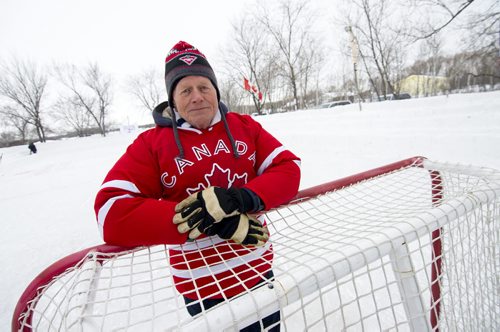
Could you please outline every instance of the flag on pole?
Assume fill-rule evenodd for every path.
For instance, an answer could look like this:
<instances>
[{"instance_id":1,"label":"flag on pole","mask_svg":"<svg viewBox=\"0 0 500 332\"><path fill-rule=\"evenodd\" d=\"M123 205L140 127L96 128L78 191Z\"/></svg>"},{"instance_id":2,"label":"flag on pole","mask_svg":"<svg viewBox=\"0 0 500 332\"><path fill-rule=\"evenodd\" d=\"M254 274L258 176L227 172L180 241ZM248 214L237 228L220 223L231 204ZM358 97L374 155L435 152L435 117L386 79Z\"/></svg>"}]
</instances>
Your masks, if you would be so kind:
<instances>
[{"instance_id":1,"label":"flag on pole","mask_svg":"<svg viewBox=\"0 0 500 332\"><path fill-rule=\"evenodd\" d=\"M249 81L245 76L244 79L244 89L248 91L258 98L259 101L262 101L263 97L263 94L259 91L255 85L251 85Z\"/></svg>"},{"instance_id":2,"label":"flag on pole","mask_svg":"<svg viewBox=\"0 0 500 332\"><path fill-rule=\"evenodd\" d=\"M244 78L244 89L248 91L252 90L251 89L250 83L249 83L248 79Z\"/></svg>"}]
</instances>

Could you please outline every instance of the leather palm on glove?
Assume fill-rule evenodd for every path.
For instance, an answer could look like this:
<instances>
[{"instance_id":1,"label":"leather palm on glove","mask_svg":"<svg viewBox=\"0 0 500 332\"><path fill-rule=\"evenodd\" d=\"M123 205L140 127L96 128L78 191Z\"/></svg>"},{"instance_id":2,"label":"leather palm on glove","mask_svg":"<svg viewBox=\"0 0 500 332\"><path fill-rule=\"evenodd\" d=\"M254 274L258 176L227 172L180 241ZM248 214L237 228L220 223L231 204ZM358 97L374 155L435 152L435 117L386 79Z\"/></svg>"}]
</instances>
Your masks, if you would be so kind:
<instances>
[{"instance_id":1,"label":"leather palm on glove","mask_svg":"<svg viewBox=\"0 0 500 332\"><path fill-rule=\"evenodd\" d=\"M206 232L207 235L218 235L221 239L232 240L237 243L248 246L263 246L269 238L269 232L267 226L262 225L257 219L252 216L245 214L238 215L226 218L210 227Z\"/></svg>"},{"instance_id":2,"label":"leather palm on glove","mask_svg":"<svg viewBox=\"0 0 500 332\"><path fill-rule=\"evenodd\" d=\"M176 213L173 219L174 224L177 224L177 228L180 233L185 233L190 231L189 238L194 239L198 237L201 233L207 233L208 229L225 218L238 215L243 212L246 212L242 195L242 189L234 188L225 189L218 187L210 187L206 189L191 195L176 205L175 210Z\"/></svg>"}]
</instances>

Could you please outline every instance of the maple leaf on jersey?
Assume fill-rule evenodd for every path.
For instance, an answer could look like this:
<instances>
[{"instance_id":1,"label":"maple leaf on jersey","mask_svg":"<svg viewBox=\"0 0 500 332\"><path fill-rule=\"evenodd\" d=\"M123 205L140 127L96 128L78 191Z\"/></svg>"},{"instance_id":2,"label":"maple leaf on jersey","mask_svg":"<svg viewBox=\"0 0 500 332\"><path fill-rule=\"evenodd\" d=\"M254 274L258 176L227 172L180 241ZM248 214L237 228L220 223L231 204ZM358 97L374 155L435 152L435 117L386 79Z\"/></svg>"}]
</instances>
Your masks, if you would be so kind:
<instances>
[{"instance_id":1,"label":"maple leaf on jersey","mask_svg":"<svg viewBox=\"0 0 500 332\"><path fill-rule=\"evenodd\" d=\"M246 184L248 176L246 172L242 174L233 173L231 169L228 168L224 169L215 163L212 168L210 173L204 175L205 182L199 183L197 187L193 188L187 188L186 190L189 195L213 186L216 186L224 188L236 187L239 188Z\"/></svg>"}]
</instances>

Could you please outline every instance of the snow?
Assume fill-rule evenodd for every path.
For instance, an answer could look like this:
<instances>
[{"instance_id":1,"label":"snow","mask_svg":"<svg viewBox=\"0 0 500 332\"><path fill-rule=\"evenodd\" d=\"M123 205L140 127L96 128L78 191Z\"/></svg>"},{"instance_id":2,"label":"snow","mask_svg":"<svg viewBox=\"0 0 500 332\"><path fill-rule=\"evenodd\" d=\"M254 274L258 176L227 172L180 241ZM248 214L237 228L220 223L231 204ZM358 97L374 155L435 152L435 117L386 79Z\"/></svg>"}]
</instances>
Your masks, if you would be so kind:
<instances>
[{"instance_id":1,"label":"snow","mask_svg":"<svg viewBox=\"0 0 500 332\"><path fill-rule=\"evenodd\" d=\"M254 117L289 148L302 158L302 176L301 189L420 154L433 160L454 162L500 169L500 91L363 104L361 112L356 104L327 109L318 109ZM27 145L0 149L0 217L3 230L0 236L1 266L3 272L0 295L4 302L1 307L0 324L5 330L10 327L11 316L18 298L30 281L51 263L73 252L101 243L93 211L94 197L107 171L139 133L122 131L104 137L96 136L38 143L38 154L30 155Z\"/></svg>"}]
</instances>

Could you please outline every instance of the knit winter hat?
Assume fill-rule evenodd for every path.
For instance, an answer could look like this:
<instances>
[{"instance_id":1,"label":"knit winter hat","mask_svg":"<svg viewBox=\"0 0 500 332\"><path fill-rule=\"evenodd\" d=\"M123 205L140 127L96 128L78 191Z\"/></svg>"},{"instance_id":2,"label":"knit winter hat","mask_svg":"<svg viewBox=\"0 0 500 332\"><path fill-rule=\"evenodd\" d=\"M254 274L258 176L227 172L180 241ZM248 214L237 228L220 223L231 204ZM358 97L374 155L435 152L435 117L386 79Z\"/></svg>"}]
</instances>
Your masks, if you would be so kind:
<instances>
[{"instance_id":1,"label":"knit winter hat","mask_svg":"<svg viewBox=\"0 0 500 332\"><path fill-rule=\"evenodd\" d=\"M214 71L203 54L196 48L187 42L179 41L168 53L165 60L165 80L169 103L173 106L173 92L178 81L184 77L189 76L203 76L209 78L216 90L218 99L220 102L220 93L217 84L217 80Z\"/></svg>"}]
</instances>

